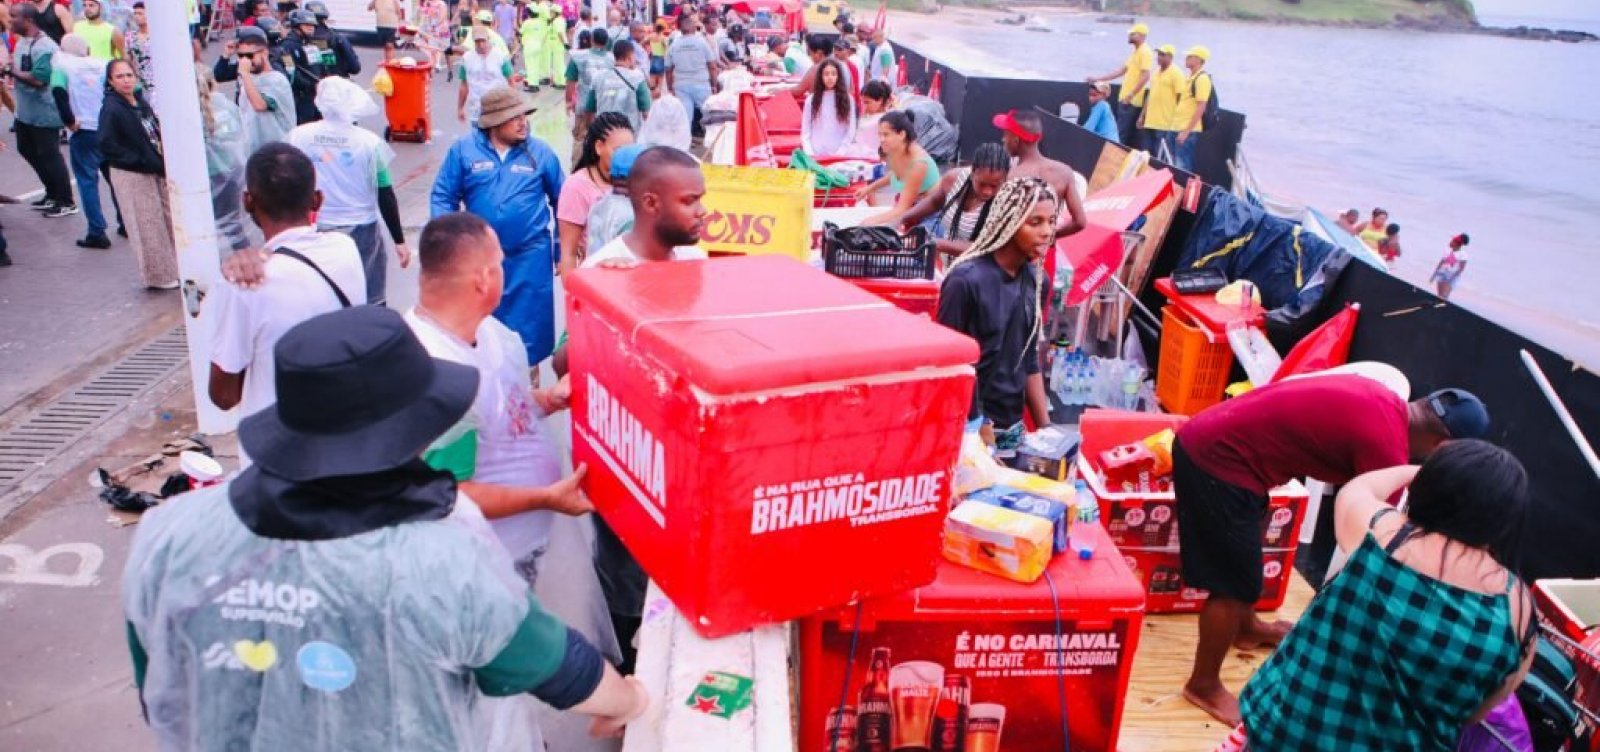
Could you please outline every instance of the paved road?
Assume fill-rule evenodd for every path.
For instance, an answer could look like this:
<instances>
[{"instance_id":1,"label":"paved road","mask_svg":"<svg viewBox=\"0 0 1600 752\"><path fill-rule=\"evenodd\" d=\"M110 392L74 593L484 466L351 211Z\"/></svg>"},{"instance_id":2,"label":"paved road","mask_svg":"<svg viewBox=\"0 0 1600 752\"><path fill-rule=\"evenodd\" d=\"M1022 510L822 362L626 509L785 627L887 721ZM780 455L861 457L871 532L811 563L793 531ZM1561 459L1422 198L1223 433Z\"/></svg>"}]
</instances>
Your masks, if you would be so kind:
<instances>
[{"instance_id":1,"label":"paved road","mask_svg":"<svg viewBox=\"0 0 1600 752\"><path fill-rule=\"evenodd\" d=\"M154 748L140 718L124 643L119 594L123 563L134 528L114 526L86 480L94 467L120 468L158 451L163 442L195 430L191 386L185 374L150 391L85 441L87 460L64 459L51 469L60 477L0 525L0 697L0 750L112 750L138 752ZM109 251L87 251L72 245L85 228L81 217L47 220L21 206L0 209L15 266L0 270L0 431L179 321L177 294L141 290L129 246L120 240ZM411 242L428 215L427 196L436 167L451 142L467 129L454 121L455 88L436 78L431 96L437 131L433 144L395 144L394 175ZM588 532L580 521L562 520L540 596L582 630L594 603L569 590L588 575ZM541 94L534 129L564 157L570 152L563 107L552 91ZM0 192L20 197L40 188L30 168L10 149L0 155ZM553 750L615 749L581 742L583 725L547 718L544 725ZM390 305L404 309L416 299L416 271L390 267ZM53 548L57 553L30 575L20 565ZM233 457L231 436L216 440L221 457ZM369 70L357 80L369 83L376 54L362 51ZM381 132L382 116L363 124Z\"/></svg>"}]
</instances>

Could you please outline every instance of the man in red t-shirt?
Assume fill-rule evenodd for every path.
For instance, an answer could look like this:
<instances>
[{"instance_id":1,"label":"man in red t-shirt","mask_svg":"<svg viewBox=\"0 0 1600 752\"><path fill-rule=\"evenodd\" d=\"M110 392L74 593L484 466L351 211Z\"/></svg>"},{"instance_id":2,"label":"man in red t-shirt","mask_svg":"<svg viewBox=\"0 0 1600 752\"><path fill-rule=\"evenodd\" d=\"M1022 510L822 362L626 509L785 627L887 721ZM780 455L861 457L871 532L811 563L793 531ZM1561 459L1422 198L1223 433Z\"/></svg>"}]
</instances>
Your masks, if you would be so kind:
<instances>
[{"instance_id":1,"label":"man in red t-shirt","mask_svg":"<svg viewBox=\"0 0 1600 752\"><path fill-rule=\"evenodd\" d=\"M1186 699L1225 723L1239 724L1239 703L1220 681L1220 667L1230 647L1250 648L1276 644L1292 625L1262 622L1252 610L1263 589L1261 529L1270 490L1293 479L1312 478L1339 486L1364 473L1420 460L1448 439L1482 438L1489 425L1488 413L1478 398L1460 389L1445 389L1408 404L1379 381L1359 375L1327 375L1296 379L1266 386L1201 412L1179 430L1172 452L1184 583L1211 593L1199 616L1199 639L1193 671L1183 691Z\"/></svg>"}]
</instances>

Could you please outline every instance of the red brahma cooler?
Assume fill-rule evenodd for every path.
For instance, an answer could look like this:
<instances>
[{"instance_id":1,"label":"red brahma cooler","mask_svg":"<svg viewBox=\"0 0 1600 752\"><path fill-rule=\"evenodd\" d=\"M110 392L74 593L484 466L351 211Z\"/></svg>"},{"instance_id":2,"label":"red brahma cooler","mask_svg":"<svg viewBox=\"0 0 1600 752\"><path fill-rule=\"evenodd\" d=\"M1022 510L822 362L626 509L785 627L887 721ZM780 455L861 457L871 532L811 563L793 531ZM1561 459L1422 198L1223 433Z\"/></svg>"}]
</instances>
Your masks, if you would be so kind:
<instances>
[{"instance_id":1,"label":"red brahma cooler","mask_svg":"<svg viewBox=\"0 0 1600 752\"><path fill-rule=\"evenodd\" d=\"M574 461L589 464L585 492L643 567L705 637L723 636L871 595L915 588L933 580L954 465L975 379L976 344L969 338L899 309L868 292L787 257L769 255L577 271L567 281Z\"/></svg>"},{"instance_id":2,"label":"red brahma cooler","mask_svg":"<svg viewBox=\"0 0 1600 752\"><path fill-rule=\"evenodd\" d=\"M1144 591L1098 524L1074 525L1073 541L1094 547L1093 558L1079 561L1070 551L1053 559L1044 578L1024 585L944 561L934 582L915 591L863 601L860 611L850 605L810 617L801 623L800 752L915 750L982 752L1038 752L1064 749L1062 728L1069 728L1072 751L1114 752L1144 609Z\"/></svg>"}]
</instances>

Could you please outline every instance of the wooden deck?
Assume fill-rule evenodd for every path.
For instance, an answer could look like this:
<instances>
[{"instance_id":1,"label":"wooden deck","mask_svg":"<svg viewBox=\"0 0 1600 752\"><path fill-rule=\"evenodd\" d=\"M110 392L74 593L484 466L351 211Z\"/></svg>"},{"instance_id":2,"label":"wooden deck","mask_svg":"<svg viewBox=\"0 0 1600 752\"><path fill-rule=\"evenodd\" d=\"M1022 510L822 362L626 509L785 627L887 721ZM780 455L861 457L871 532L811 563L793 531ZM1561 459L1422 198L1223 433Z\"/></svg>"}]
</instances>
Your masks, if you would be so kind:
<instances>
[{"instance_id":1,"label":"wooden deck","mask_svg":"<svg viewBox=\"0 0 1600 752\"><path fill-rule=\"evenodd\" d=\"M1182 699L1181 688L1191 668L1197 636L1196 615L1158 615L1145 618L1133 669L1123 717L1119 752L1209 752L1232 731ZM1268 650L1234 651L1224 665L1223 680L1236 693L1268 656ZM1284 605L1276 614L1276 618L1295 620L1303 612L1314 592L1299 574L1295 573Z\"/></svg>"}]
</instances>

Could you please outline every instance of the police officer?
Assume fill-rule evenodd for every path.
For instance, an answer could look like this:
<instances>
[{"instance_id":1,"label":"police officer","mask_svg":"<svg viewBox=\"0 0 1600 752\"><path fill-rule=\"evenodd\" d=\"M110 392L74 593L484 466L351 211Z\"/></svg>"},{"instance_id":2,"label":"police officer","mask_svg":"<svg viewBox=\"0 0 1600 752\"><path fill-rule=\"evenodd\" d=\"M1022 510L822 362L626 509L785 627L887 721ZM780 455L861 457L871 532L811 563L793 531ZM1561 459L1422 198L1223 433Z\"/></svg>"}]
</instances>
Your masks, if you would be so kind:
<instances>
[{"instance_id":1,"label":"police officer","mask_svg":"<svg viewBox=\"0 0 1600 752\"><path fill-rule=\"evenodd\" d=\"M285 74L289 76L295 101L298 125L320 120L321 116L314 102L317 86L323 77L328 75L329 67L325 65L320 49L315 46L313 40L317 25L315 16L310 10L298 9L289 13L289 24L290 30L279 47L278 57L282 62Z\"/></svg>"},{"instance_id":2,"label":"police officer","mask_svg":"<svg viewBox=\"0 0 1600 752\"><path fill-rule=\"evenodd\" d=\"M347 35L332 29L329 24L330 12L325 0L311 0L304 7L315 15L317 26L312 40L325 53L324 64L332 75L350 78L360 74L361 70L361 63ZM330 66L326 53L331 53L332 61Z\"/></svg>"}]
</instances>

